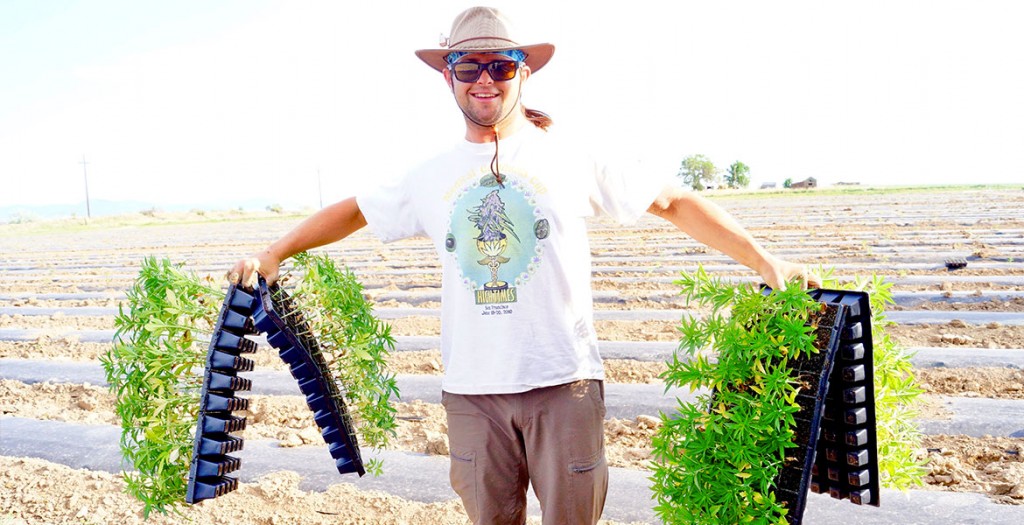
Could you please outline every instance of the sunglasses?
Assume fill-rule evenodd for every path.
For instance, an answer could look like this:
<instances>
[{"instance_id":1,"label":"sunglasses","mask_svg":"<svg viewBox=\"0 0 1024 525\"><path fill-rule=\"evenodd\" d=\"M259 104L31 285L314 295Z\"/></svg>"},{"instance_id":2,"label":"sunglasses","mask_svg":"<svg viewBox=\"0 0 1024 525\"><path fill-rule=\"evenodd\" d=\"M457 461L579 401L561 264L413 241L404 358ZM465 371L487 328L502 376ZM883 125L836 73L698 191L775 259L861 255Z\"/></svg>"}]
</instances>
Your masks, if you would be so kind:
<instances>
[{"instance_id":1,"label":"sunglasses","mask_svg":"<svg viewBox=\"0 0 1024 525\"><path fill-rule=\"evenodd\" d=\"M459 62L449 65L448 68L457 80L464 83L476 82L480 77L485 69L490 77L493 81L507 81L514 78L520 63L516 61L504 60L496 60L487 63L465 62Z\"/></svg>"}]
</instances>

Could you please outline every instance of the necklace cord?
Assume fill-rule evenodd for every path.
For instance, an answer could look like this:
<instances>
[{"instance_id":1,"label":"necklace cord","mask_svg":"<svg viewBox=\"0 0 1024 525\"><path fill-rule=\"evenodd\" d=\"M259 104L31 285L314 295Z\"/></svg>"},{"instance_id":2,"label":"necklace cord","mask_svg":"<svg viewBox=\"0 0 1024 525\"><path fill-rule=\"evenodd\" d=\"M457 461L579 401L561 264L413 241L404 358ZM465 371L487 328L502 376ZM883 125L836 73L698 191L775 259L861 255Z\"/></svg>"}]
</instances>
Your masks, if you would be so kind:
<instances>
[{"instance_id":1,"label":"necklace cord","mask_svg":"<svg viewBox=\"0 0 1024 525\"><path fill-rule=\"evenodd\" d=\"M494 134L495 152L491 162L490 168L495 180L501 189L504 189L503 178L500 172L499 159L499 139L497 131L492 128Z\"/></svg>"},{"instance_id":2,"label":"necklace cord","mask_svg":"<svg viewBox=\"0 0 1024 525\"><path fill-rule=\"evenodd\" d=\"M486 125L478 121L470 115L458 104L458 100L456 100L458 108L468 120L481 127L489 127L494 135L495 153L490 164L490 169L495 180L501 189L505 188L503 181L504 179L500 173L499 156L499 135L496 128L497 124L508 118L516 108L520 106L522 91L522 75L519 75L520 84L517 96L516 102L504 116L492 125ZM454 87L452 90L454 95Z\"/></svg>"}]
</instances>

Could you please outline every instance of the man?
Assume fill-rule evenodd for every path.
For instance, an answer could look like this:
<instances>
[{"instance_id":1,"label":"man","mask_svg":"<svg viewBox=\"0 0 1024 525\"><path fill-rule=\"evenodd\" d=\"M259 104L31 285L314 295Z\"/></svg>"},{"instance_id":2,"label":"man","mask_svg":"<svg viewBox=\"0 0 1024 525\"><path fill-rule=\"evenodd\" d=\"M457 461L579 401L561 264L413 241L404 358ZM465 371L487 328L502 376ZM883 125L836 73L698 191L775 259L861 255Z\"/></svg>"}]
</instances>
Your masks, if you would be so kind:
<instances>
[{"instance_id":1,"label":"man","mask_svg":"<svg viewBox=\"0 0 1024 525\"><path fill-rule=\"evenodd\" d=\"M600 213L629 224L646 211L668 220L684 232L756 270L771 287L781 287L791 279L808 280L804 266L774 258L720 208L664 179L626 175L605 167L556 134L547 115L523 107L521 95L531 75L545 66L555 50L551 44L518 44L508 21L497 9L471 8L457 17L444 48L416 51L421 60L442 73L466 122L465 141L411 171L400 183L346 199L313 215L262 252L235 264L228 279L252 286L258 272L273 282L281 262L293 254L340 240L368 224L385 243L420 234L432 239L443 265L442 359L444 367L443 400L448 416L452 483L473 523L524 523L528 484L540 500L544 524L595 524L602 512L609 477L603 446L604 395L602 366L593 325L590 258L585 219Z\"/></svg>"}]
</instances>

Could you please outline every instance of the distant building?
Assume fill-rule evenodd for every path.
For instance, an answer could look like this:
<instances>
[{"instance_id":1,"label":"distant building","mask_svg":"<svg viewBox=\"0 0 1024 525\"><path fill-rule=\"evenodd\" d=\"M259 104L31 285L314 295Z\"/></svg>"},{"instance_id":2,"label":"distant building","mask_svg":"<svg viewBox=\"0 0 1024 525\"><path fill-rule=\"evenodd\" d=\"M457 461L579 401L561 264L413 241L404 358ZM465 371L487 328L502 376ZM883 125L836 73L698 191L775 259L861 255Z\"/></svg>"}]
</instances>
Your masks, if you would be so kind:
<instances>
[{"instance_id":1,"label":"distant building","mask_svg":"<svg viewBox=\"0 0 1024 525\"><path fill-rule=\"evenodd\" d=\"M765 182L761 184L760 189L772 189L776 188L776 183L774 182Z\"/></svg>"},{"instance_id":2,"label":"distant building","mask_svg":"<svg viewBox=\"0 0 1024 525\"><path fill-rule=\"evenodd\" d=\"M856 186L860 185L860 182L836 182L835 185L838 186Z\"/></svg>"},{"instance_id":3,"label":"distant building","mask_svg":"<svg viewBox=\"0 0 1024 525\"><path fill-rule=\"evenodd\" d=\"M817 181L814 177L810 177L802 181L792 183L790 187L793 188L817 188Z\"/></svg>"}]
</instances>

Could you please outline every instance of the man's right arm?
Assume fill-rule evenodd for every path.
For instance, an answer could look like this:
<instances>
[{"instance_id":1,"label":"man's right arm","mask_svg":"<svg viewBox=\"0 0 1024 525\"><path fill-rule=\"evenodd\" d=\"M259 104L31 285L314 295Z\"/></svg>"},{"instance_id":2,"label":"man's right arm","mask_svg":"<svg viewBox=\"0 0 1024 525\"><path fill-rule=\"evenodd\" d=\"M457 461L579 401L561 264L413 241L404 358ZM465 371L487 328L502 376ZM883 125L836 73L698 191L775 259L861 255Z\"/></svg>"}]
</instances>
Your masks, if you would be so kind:
<instances>
[{"instance_id":1,"label":"man's right arm","mask_svg":"<svg viewBox=\"0 0 1024 525\"><path fill-rule=\"evenodd\" d=\"M678 228L698 241L722 252L736 261L758 272L767 284L774 289L784 289L787 282L799 278L803 287L819 287L821 279L808 270L806 265L789 262L774 256L761 246L746 229L741 226L731 215L710 201L693 192L688 192L674 185L666 187L650 206L649 212L670 221Z\"/></svg>"},{"instance_id":2,"label":"man's right arm","mask_svg":"<svg viewBox=\"0 0 1024 525\"><path fill-rule=\"evenodd\" d=\"M351 197L323 209L306 219L292 230L260 252L236 262L228 273L228 280L234 284L241 284L246 287L255 287L258 275L262 275L270 283L277 281L280 263L295 254L335 242L346 237L365 226L367 223L356 201L355 197Z\"/></svg>"}]
</instances>

